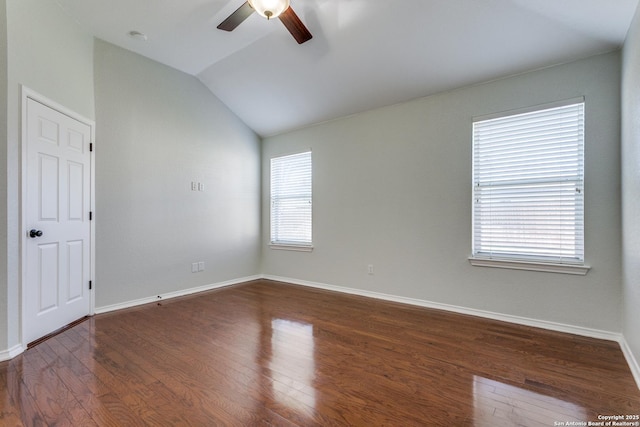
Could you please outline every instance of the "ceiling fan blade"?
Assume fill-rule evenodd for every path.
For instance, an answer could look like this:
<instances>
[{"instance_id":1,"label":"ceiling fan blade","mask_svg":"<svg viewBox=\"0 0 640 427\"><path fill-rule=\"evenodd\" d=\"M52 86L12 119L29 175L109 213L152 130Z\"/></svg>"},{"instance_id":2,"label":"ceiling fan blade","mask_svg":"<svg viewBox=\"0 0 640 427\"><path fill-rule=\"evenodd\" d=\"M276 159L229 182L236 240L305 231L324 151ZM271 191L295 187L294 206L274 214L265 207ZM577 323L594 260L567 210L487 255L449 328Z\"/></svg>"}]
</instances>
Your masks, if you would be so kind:
<instances>
[{"instance_id":1,"label":"ceiling fan blade","mask_svg":"<svg viewBox=\"0 0 640 427\"><path fill-rule=\"evenodd\" d=\"M279 17L284 25L299 44L301 44L311 39L313 37L309 31L305 26L291 7L288 7Z\"/></svg>"},{"instance_id":2,"label":"ceiling fan blade","mask_svg":"<svg viewBox=\"0 0 640 427\"><path fill-rule=\"evenodd\" d=\"M247 1L221 23L216 28L227 31L232 31L252 14L254 10L251 6L248 1Z\"/></svg>"}]
</instances>

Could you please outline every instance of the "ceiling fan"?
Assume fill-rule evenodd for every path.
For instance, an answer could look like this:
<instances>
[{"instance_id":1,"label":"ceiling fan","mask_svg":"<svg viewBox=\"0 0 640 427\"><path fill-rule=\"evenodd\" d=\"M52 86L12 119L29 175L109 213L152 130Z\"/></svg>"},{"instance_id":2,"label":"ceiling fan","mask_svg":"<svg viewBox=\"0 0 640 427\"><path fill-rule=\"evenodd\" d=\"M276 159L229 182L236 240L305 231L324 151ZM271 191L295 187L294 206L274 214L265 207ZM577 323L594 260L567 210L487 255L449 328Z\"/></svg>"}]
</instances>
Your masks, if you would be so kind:
<instances>
[{"instance_id":1,"label":"ceiling fan","mask_svg":"<svg viewBox=\"0 0 640 427\"><path fill-rule=\"evenodd\" d=\"M299 18L290 6L289 0L248 0L221 23L216 28L227 31L232 31L255 11L268 20L279 17L281 21L298 43L301 44L311 39L312 35Z\"/></svg>"}]
</instances>

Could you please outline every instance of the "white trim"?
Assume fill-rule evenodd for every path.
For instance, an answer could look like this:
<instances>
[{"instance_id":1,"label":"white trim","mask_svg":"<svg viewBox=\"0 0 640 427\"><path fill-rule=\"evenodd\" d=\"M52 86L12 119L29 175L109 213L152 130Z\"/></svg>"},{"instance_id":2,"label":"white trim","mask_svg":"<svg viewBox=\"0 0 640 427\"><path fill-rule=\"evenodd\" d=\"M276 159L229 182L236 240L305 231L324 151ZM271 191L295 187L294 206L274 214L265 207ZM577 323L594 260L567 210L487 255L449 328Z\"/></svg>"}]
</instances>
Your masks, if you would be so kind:
<instances>
[{"instance_id":1,"label":"white trim","mask_svg":"<svg viewBox=\"0 0 640 427\"><path fill-rule=\"evenodd\" d=\"M96 221L95 211L95 121L85 117L25 86L20 84L21 95L20 138L20 153L21 157L20 164L20 242L20 266L19 287L21 291L21 296L20 306L22 310L20 317L20 339L24 342L25 305L26 301L21 297L25 295L26 273L24 262L26 258L26 235L23 231L27 229L27 215L25 205L27 199L26 194L27 170L26 166L27 158L27 125L26 121L27 113L27 100L31 99L54 110L86 125L90 128L91 138L94 147L94 151L90 157L90 207L93 217L90 223L90 276L93 286L89 296L90 300L89 315L95 314L95 228Z\"/></svg>"},{"instance_id":2,"label":"white trim","mask_svg":"<svg viewBox=\"0 0 640 427\"><path fill-rule=\"evenodd\" d=\"M18 344L8 350L0 351L0 362L2 362L10 360L24 352L24 347L23 349L22 345Z\"/></svg>"},{"instance_id":3,"label":"white trim","mask_svg":"<svg viewBox=\"0 0 640 427\"><path fill-rule=\"evenodd\" d=\"M317 288L327 290L373 298L412 305L479 317L506 322L539 328L553 331L618 342L622 339L622 335L618 333L560 323L504 314L452 305L405 297L351 288L270 275L263 275L264 279Z\"/></svg>"},{"instance_id":4,"label":"white trim","mask_svg":"<svg viewBox=\"0 0 640 427\"><path fill-rule=\"evenodd\" d=\"M90 224L90 270L89 274L92 285L92 289L90 291L90 315L94 315L95 311L96 279L95 275L96 257L96 208L95 185L96 181L95 176L96 166L95 168L96 160L95 162L97 146L95 134L96 130L95 122L91 122L91 139L90 143L92 148L90 155L90 206L91 217Z\"/></svg>"},{"instance_id":5,"label":"white trim","mask_svg":"<svg viewBox=\"0 0 640 427\"><path fill-rule=\"evenodd\" d=\"M630 368L632 374L634 378L639 389L640 389L640 363L635 357L624 336L621 336L619 343L622 351Z\"/></svg>"},{"instance_id":6,"label":"white trim","mask_svg":"<svg viewBox=\"0 0 640 427\"><path fill-rule=\"evenodd\" d=\"M95 314L101 314L151 303L164 300L180 297L211 290L230 286L261 279L262 275L255 275L216 283L183 290L175 291L151 297L148 297L100 307L95 308Z\"/></svg>"},{"instance_id":7,"label":"white trim","mask_svg":"<svg viewBox=\"0 0 640 427\"><path fill-rule=\"evenodd\" d=\"M496 259L482 258L470 256L468 259L472 266L499 268L535 271L557 273L577 275L586 275L591 268L589 265L579 264L570 264L550 263L531 261L514 260L504 259Z\"/></svg>"},{"instance_id":8,"label":"white trim","mask_svg":"<svg viewBox=\"0 0 640 427\"><path fill-rule=\"evenodd\" d=\"M312 252L314 248L312 245L298 245L286 244L273 243L269 244L270 249L277 250L297 251L300 252Z\"/></svg>"}]
</instances>

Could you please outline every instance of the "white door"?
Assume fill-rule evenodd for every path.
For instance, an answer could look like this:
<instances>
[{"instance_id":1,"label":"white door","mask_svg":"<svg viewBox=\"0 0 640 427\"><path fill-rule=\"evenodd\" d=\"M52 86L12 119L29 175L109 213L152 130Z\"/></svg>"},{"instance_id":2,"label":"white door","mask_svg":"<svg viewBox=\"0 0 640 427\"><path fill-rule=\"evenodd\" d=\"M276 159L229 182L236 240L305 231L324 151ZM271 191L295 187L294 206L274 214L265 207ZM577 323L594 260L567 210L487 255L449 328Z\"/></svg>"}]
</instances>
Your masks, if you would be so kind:
<instances>
[{"instance_id":1,"label":"white door","mask_svg":"<svg viewBox=\"0 0 640 427\"><path fill-rule=\"evenodd\" d=\"M26 229L24 259L23 305L25 312L23 318L23 337L25 345L89 314L91 309L89 282L91 275L91 227L90 223L91 191L91 157L90 148L91 126L26 97L25 121L26 143L25 201L23 206Z\"/></svg>"}]
</instances>

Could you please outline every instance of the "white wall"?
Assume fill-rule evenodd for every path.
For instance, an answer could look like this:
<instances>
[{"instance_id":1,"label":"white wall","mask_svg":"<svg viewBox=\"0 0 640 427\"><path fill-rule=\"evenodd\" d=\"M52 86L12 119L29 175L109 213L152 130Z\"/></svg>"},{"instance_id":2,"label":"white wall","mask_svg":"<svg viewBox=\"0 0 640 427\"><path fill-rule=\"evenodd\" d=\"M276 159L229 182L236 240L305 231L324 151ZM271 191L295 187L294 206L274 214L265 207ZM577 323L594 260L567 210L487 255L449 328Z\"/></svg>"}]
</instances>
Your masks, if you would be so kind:
<instances>
[{"instance_id":1,"label":"white wall","mask_svg":"<svg viewBox=\"0 0 640 427\"><path fill-rule=\"evenodd\" d=\"M0 350L10 348L20 343L19 239L21 234L20 223L20 180L20 84L25 86L90 119L94 117L93 78L93 37L81 30L74 21L68 18L54 2L37 0L6 0L6 15L7 41L7 78L2 81L7 83L7 147L0 159L3 163L3 181L6 175L6 184L1 187L6 190L6 210L3 209L0 243L6 250L6 257L3 249L0 254L7 266L0 281L0 294L6 297L6 312L0 304L0 311L7 314L0 319Z\"/></svg>"},{"instance_id":2,"label":"white wall","mask_svg":"<svg viewBox=\"0 0 640 427\"><path fill-rule=\"evenodd\" d=\"M97 308L259 274L260 238L260 139L234 115L195 78L97 39L95 45L95 72L97 133L96 164L96 256L96 304ZM191 274L191 262L205 261L205 272ZM204 183L204 192L191 191L191 181Z\"/></svg>"},{"instance_id":3,"label":"white wall","mask_svg":"<svg viewBox=\"0 0 640 427\"><path fill-rule=\"evenodd\" d=\"M640 362L640 205L640 7L636 14L627 37L623 52L622 82L622 209L623 227L622 231L623 255L623 286L624 308L623 333L636 361ZM640 385L640 377L636 378Z\"/></svg>"},{"instance_id":4,"label":"white wall","mask_svg":"<svg viewBox=\"0 0 640 427\"><path fill-rule=\"evenodd\" d=\"M351 288L594 329L619 332L621 328L620 159L620 55L615 52L580 61L424 98L372 111L266 139L263 143L263 272L270 275ZM470 266L467 259L471 250L471 125L473 117L572 98L586 96L586 260L593 268L585 277L548 273L496 269ZM313 149L314 208L313 229L315 250L311 253L293 252L267 249L269 226L269 158L304 150ZM375 275L367 275L367 264L374 264Z\"/></svg>"}]
</instances>

